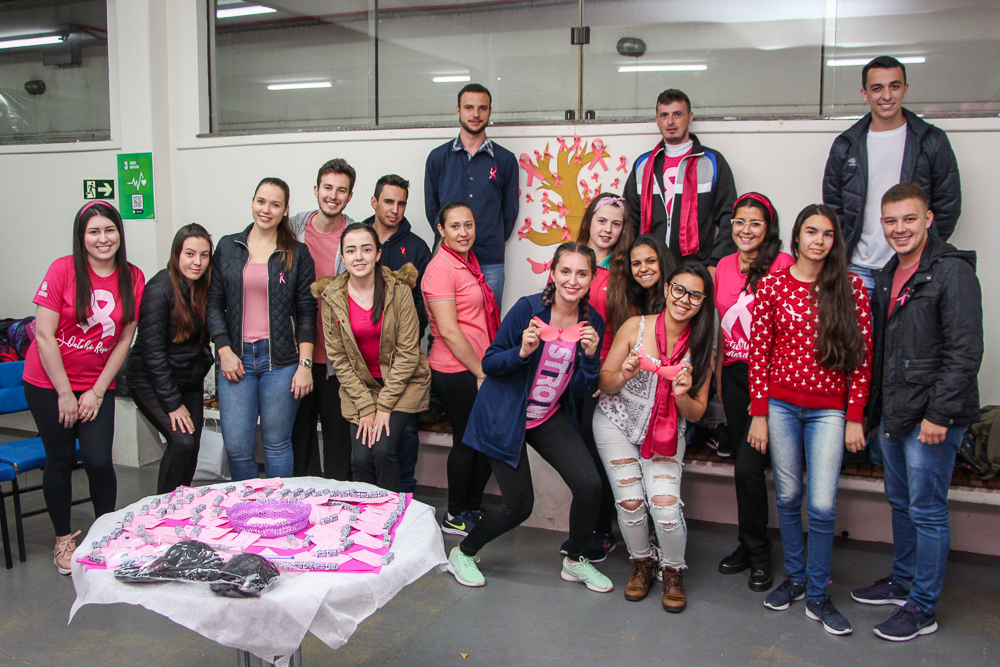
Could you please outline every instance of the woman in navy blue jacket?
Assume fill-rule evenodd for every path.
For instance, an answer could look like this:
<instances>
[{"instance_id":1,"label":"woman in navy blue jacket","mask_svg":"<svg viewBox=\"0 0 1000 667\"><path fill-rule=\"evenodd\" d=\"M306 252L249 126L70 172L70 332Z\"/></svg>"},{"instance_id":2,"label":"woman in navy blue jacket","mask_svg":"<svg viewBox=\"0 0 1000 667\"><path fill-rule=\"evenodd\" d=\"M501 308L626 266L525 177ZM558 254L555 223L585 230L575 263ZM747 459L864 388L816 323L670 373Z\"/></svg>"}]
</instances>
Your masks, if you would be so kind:
<instances>
[{"instance_id":1,"label":"woman in navy blue jacket","mask_svg":"<svg viewBox=\"0 0 1000 667\"><path fill-rule=\"evenodd\" d=\"M567 389L580 398L594 394L600 369L599 352L605 324L599 314L588 306L589 289L597 270L594 251L583 244L572 242L559 245L552 262L551 279L542 293L521 298L505 317L481 364L485 375L466 428L464 443L487 455L502 496L502 506L490 510L449 556L449 569L461 585L481 586L486 583L476 564L478 551L487 543L522 523L532 512L534 496L526 447L528 443L559 473L572 492L568 556L563 561L561 576L564 580L584 583L591 591L610 592L613 583L583 557L597 518L600 498L600 477L578 429L575 402Z\"/></svg>"}]
</instances>

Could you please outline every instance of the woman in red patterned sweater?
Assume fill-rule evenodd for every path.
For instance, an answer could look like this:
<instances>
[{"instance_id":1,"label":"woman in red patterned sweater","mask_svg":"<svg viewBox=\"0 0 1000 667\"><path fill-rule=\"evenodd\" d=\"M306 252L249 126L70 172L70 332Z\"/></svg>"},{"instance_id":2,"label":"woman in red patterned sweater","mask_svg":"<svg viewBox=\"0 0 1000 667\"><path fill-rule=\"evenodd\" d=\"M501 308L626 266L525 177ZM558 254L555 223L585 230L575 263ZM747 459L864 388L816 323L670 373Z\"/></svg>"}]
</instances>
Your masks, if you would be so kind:
<instances>
[{"instance_id":1,"label":"woman in red patterned sweater","mask_svg":"<svg viewBox=\"0 0 1000 667\"><path fill-rule=\"evenodd\" d=\"M853 452L864 447L862 413L868 396L872 348L870 305L862 279L848 272L842 233L835 212L825 205L808 205L798 216L792 231L791 248L796 264L760 279L751 326L749 382L751 396L749 441L760 453L770 450L776 489L776 499L787 579L766 597L765 606L773 610L786 610L792 602L808 596L806 617L821 621L828 633L842 635L852 632L850 623L837 611L826 591L833 543L836 493L844 447ZM809 547L806 561L801 515L804 463L807 468Z\"/></svg>"}]
</instances>

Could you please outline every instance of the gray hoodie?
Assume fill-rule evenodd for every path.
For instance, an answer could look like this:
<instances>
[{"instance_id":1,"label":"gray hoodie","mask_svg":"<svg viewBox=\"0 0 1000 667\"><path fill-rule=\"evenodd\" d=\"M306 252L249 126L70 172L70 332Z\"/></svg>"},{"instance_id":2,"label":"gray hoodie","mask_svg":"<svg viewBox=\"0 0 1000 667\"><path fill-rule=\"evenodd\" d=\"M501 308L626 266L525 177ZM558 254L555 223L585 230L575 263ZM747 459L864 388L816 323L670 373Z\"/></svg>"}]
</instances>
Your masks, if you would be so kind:
<instances>
[{"instance_id":1,"label":"gray hoodie","mask_svg":"<svg viewBox=\"0 0 1000 667\"><path fill-rule=\"evenodd\" d=\"M312 216L318 212L318 210L314 210L296 214L289 219L292 227L293 232L299 242L305 243L305 233L306 225ZM336 275L343 273L346 268L344 264L342 256L338 255L336 262ZM343 214L345 227L356 222L345 214Z\"/></svg>"}]
</instances>

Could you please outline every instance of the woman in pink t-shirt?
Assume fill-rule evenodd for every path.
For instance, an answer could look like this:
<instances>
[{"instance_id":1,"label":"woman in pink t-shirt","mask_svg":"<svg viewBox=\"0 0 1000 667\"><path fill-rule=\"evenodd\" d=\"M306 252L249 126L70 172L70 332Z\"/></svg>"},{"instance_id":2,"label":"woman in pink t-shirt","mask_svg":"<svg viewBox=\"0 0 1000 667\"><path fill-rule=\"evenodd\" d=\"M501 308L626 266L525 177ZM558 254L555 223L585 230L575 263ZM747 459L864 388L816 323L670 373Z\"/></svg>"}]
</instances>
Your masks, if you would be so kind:
<instances>
[{"instance_id":1,"label":"woman in pink t-shirt","mask_svg":"<svg viewBox=\"0 0 1000 667\"><path fill-rule=\"evenodd\" d=\"M88 479L96 517L115 510L118 484L112 462L115 410L113 394L114 379L123 364L132 341L145 284L143 273L127 261L123 224L119 212L107 202L91 202L80 209L74 222L73 255L57 259L49 268L35 296L37 334L27 353L24 371L24 393L47 455L42 488L56 535L54 562L60 574L69 574L78 531L71 533L72 470L75 466L77 440Z\"/></svg>"},{"instance_id":2,"label":"woman in pink t-shirt","mask_svg":"<svg viewBox=\"0 0 1000 667\"><path fill-rule=\"evenodd\" d=\"M720 320L715 370L716 389L725 410L729 440L735 452L735 482L738 513L739 547L720 562L719 569L723 574L734 574L750 569L749 588L761 592L771 588L770 545L767 533L769 507L765 477L768 456L757 451L747 441L750 399L748 374L749 340L755 292L761 277L792 265L796 260L783 251L777 214L768 197L751 192L740 197L734 205L731 234L740 251L720 259L715 274L715 304Z\"/></svg>"},{"instance_id":3,"label":"woman in pink t-shirt","mask_svg":"<svg viewBox=\"0 0 1000 667\"><path fill-rule=\"evenodd\" d=\"M464 536L474 527L480 518L483 492L492 472L488 457L463 443L465 428L480 386L484 378L481 360L500 325L499 310L492 291L486 282L472 247L475 240L475 221L473 211L463 202L451 202L440 210L437 224L442 243L425 270L421 285L434 340L429 356L433 385L452 429L453 443L448 458L448 508L442 523L443 532Z\"/></svg>"},{"instance_id":4,"label":"woman in pink t-shirt","mask_svg":"<svg viewBox=\"0 0 1000 667\"><path fill-rule=\"evenodd\" d=\"M411 415L429 407L430 368L419 346L419 323L412 293L417 277L416 267L408 263L395 273L380 263L382 245L375 230L365 223L352 223L346 227L341 238L341 253L346 271L338 276L321 278L313 285L313 294L321 300L322 322L328 358L339 379L342 415L351 423L352 455L352 476L355 481L375 484L391 491L399 491L401 485L397 457L397 443Z\"/></svg>"}]
</instances>

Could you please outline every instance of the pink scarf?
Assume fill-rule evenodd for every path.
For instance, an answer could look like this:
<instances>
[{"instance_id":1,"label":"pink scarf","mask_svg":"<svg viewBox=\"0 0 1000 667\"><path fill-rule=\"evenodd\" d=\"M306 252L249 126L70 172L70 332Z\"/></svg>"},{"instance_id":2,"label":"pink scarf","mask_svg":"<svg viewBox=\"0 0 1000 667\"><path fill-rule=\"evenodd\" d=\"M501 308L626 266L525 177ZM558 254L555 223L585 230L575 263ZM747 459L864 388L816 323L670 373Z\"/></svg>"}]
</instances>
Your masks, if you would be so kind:
<instances>
[{"instance_id":1,"label":"pink scarf","mask_svg":"<svg viewBox=\"0 0 1000 667\"><path fill-rule=\"evenodd\" d=\"M656 455L671 457L677 454L678 411L670 380L657 373L657 383L653 408L645 439L640 448L641 458L649 459ZM656 321L656 343L660 358L664 366L679 364L687 352L690 327L686 328L676 342L671 355L664 363L666 348L665 313L661 312Z\"/></svg>"},{"instance_id":2,"label":"pink scarf","mask_svg":"<svg viewBox=\"0 0 1000 667\"><path fill-rule=\"evenodd\" d=\"M473 252L469 250L467 260L442 241L438 250L449 255L458 261L471 272L482 290L487 324L487 330L491 343L500 325L500 318L499 309L494 295L481 272L479 263Z\"/></svg>"},{"instance_id":3,"label":"pink scarf","mask_svg":"<svg viewBox=\"0 0 1000 667\"><path fill-rule=\"evenodd\" d=\"M699 251L700 244L698 222L698 207L697 156L691 156L685 167L679 221L679 243L682 256L693 255ZM654 163L659 153L665 150L662 140L651 153L644 166L642 178L642 192L640 206L640 234L650 232L653 214L653 199L655 182Z\"/></svg>"}]
</instances>

